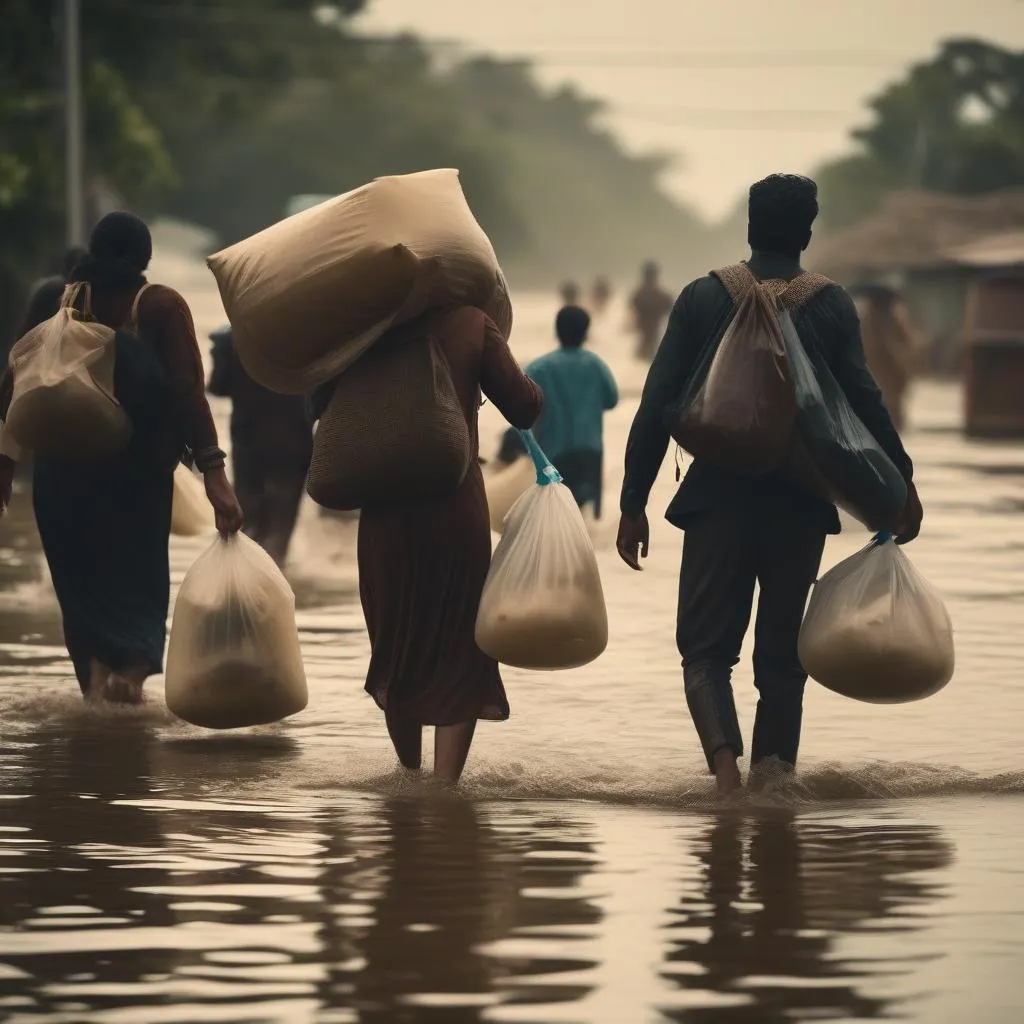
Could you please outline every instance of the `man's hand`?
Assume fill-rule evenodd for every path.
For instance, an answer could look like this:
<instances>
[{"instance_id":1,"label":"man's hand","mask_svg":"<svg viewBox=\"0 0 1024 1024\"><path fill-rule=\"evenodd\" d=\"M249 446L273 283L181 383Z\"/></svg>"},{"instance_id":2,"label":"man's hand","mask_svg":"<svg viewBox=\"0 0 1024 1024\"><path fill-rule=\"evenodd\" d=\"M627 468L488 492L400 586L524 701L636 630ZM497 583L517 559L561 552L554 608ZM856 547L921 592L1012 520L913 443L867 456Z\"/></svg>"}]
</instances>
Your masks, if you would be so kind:
<instances>
[{"instance_id":1,"label":"man's hand","mask_svg":"<svg viewBox=\"0 0 1024 1024\"><path fill-rule=\"evenodd\" d=\"M911 482L908 486L908 498L903 512L894 532L896 543L900 545L906 544L917 538L920 532L923 516L923 509L915 485Z\"/></svg>"},{"instance_id":2,"label":"man's hand","mask_svg":"<svg viewBox=\"0 0 1024 1024\"><path fill-rule=\"evenodd\" d=\"M641 513L639 517L635 519L623 515L620 520L617 538L617 551L624 562L633 569L637 571L643 571L638 559L647 557L649 549L649 524L645 513Z\"/></svg>"}]
</instances>

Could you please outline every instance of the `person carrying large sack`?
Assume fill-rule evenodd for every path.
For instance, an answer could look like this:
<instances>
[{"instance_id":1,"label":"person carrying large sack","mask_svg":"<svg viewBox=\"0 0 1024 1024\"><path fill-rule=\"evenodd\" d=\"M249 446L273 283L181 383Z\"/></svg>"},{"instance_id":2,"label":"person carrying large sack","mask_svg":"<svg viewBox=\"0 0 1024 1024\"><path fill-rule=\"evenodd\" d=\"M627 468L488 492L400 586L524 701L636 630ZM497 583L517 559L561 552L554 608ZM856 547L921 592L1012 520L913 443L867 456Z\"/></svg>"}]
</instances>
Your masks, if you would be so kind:
<instances>
[{"instance_id":1,"label":"person carrying large sack","mask_svg":"<svg viewBox=\"0 0 1024 1024\"><path fill-rule=\"evenodd\" d=\"M10 365L0 383L0 517L10 502L16 464L25 449L33 454L33 503L42 544L62 614L65 641L82 693L90 699L137 704L147 677L162 672L170 582L168 549L175 467L186 456L204 473L206 489L221 534L237 533L244 517L224 470L225 459L204 391L203 369L189 309L177 291L145 281L153 246L147 225L129 213L120 211L104 216L91 233L88 255L76 266L57 315L33 327L11 350Z\"/></svg>"},{"instance_id":2,"label":"person carrying large sack","mask_svg":"<svg viewBox=\"0 0 1024 1024\"><path fill-rule=\"evenodd\" d=\"M724 795L742 784L737 762L745 752L730 682L752 611L755 583L761 587L755 629L754 674L759 697L753 733L752 766L773 758L790 768L797 762L806 676L796 650L807 594L817 575L826 537L841 529L836 508L789 469L797 433L797 414L782 332L774 319L777 299L787 309L800 336L821 339L821 356L855 414L906 479L909 498L899 522L891 524L901 543L917 537L923 513L912 480L913 468L866 364L853 302L841 287L803 271L799 258L808 245L818 209L816 184L805 177L776 174L756 183L750 188L748 238L752 252L746 264L714 272L689 284L676 301L660 348L652 365L627 444L617 547L621 558L636 571L649 549L648 498L673 434L696 456L666 514L670 523L685 531L677 621L677 643L683 662L685 696L710 770ZM731 370L715 376L718 359L735 358Z\"/></svg>"}]
</instances>

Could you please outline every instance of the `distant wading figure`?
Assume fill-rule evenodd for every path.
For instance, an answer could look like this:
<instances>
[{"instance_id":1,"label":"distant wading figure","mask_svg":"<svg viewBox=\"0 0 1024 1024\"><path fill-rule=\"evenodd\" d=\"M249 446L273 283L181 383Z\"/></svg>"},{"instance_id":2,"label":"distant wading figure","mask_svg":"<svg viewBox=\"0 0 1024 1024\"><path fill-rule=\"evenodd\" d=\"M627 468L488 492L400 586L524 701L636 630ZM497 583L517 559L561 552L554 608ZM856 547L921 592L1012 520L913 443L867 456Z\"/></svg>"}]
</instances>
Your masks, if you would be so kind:
<instances>
[{"instance_id":1,"label":"distant wading figure","mask_svg":"<svg viewBox=\"0 0 1024 1024\"><path fill-rule=\"evenodd\" d=\"M918 340L898 290L882 284L863 284L850 289L860 316L861 332L867 363L881 390L884 401L896 428L901 431L905 423L905 397L914 372L918 351Z\"/></svg>"},{"instance_id":2,"label":"distant wading figure","mask_svg":"<svg viewBox=\"0 0 1024 1024\"><path fill-rule=\"evenodd\" d=\"M114 457L84 463L34 457L33 500L40 535L63 618L65 641L80 686L86 698L137 704L147 677L162 671L170 582L168 552L174 469L183 454L189 453L205 477L206 491L223 535L238 531L243 515L224 471L224 460L204 390L203 369L189 309L179 293L160 285L148 286L144 275L153 250L147 225L129 213L117 212L102 218L91 235L88 255L74 268L73 281L86 283L75 308L118 332L115 394L131 420L134 431L127 447ZM0 512L10 503L17 447L5 432L0 437ZM9 369L0 383L0 416L6 419L14 381Z\"/></svg>"},{"instance_id":3,"label":"distant wading figure","mask_svg":"<svg viewBox=\"0 0 1024 1024\"><path fill-rule=\"evenodd\" d=\"M596 519L601 517L603 488L603 416L618 404L618 389L610 370L600 357L584 348L591 322L588 313L580 307L567 306L556 315L556 327L559 349L539 358L527 367L527 373L541 388L545 397L545 407L535 431L538 442L556 467L580 508L591 505ZM525 450L519 441L519 451Z\"/></svg>"},{"instance_id":4,"label":"distant wading figure","mask_svg":"<svg viewBox=\"0 0 1024 1024\"><path fill-rule=\"evenodd\" d=\"M213 365L209 386L211 394L232 399L230 426L234 485L245 516L245 532L268 552L280 567L285 563L299 512L312 451L313 435L304 400L300 397L276 394L256 383L244 369L235 349L230 325L211 333Z\"/></svg>"},{"instance_id":5,"label":"distant wading figure","mask_svg":"<svg viewBox=\"0 0 1024 1024\"><path fill-rule=\"evenodd\" d=\"M648 262L643 266L641 284L633 293L630 304L638 337L637 358L650 363L655 355L665 319L673 307L673 300L670 294L663 289L659 283L660 269L654 262Z\"/></svg>"},{"instance_id":6,"label":"distant wading figure","mask_svg":"<svg viewBox=\"0 0 1024 1024\"><path fill-rule=\"evenodd\" d=\"M409 770L421 768L423 726L436 726L434 772L441 780L456 782L465 766L478 719L505 721L510 712L497 663L476 647L475 620L490 560L491 537L487 502L478 457L478 411L482 391L514 427L528 428L537 420L543 400L540 389L520 370L497 326L479 309L464 307L431 316L431 335L447 359L455 389L470 428L473 455L472 466L458 489L446 497L362 508L359 522L358 555L361 599L372 649L365 688L385 713L388 731L400 761Z\"/></svg>"}]
</instances>

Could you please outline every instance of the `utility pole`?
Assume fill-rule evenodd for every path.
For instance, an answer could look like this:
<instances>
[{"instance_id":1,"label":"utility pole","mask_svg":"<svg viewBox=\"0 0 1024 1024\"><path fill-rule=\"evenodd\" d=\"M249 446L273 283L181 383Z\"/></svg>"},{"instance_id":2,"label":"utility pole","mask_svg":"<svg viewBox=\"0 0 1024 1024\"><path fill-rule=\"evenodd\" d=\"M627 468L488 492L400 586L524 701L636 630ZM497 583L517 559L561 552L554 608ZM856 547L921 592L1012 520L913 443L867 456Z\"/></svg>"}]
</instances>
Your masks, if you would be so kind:
<instances>
[{"instance_id":1,"label":"utility pole","mask_svg":"<svg viewBox=\"0 0 1024 1024\"><path fill-rule=\"evenodd\" d=\"M84 244L85 239L84 158L84 138L81 69L80 15L79 0L63 0L63 25L65 97L65 174L67 221L67 242L68 246Z\"/></svg>"}]
</instances>

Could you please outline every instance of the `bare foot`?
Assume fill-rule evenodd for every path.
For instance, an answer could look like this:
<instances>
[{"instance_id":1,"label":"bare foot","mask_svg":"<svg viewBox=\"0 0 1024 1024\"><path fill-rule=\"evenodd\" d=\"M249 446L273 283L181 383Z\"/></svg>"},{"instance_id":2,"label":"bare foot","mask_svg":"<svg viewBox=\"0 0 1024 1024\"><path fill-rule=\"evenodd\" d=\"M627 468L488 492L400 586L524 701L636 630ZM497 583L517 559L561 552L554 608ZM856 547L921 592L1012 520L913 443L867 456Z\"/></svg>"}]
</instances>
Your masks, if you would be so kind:
<instances>
[{"instance_id":1,"label":"bare foot","mask_svg":"<svg viewBox=\"0 0 1024 1024\"><path fill-rule=\"evenodd\" d=\"M742 788L742 780L738 766L736 754L730 748L726 747L717 751L713 758L713 768L716 779L718 797L725 797Z\"/></svg>"},{"instance_id":2,"label":"bare foot","mask_svg":"<svg viewBox=\"0 0 1024 1024\"><path fill-rule=\"evenodd\" d=\"M108 678L101 698L111 703L137 705L143 703L143 688L141 683L128 677L112 671Z\"/></svg>"}]
</instances>

